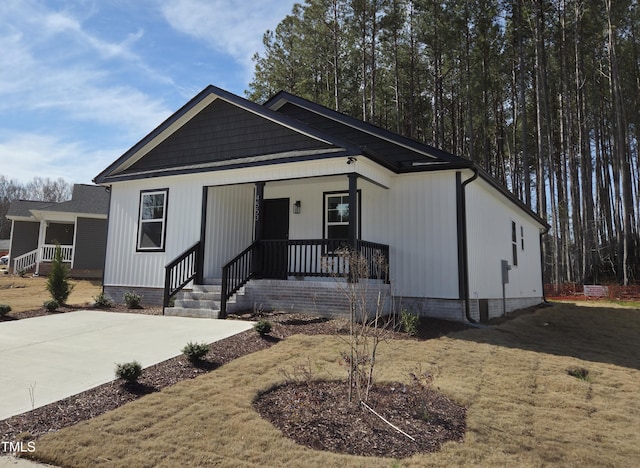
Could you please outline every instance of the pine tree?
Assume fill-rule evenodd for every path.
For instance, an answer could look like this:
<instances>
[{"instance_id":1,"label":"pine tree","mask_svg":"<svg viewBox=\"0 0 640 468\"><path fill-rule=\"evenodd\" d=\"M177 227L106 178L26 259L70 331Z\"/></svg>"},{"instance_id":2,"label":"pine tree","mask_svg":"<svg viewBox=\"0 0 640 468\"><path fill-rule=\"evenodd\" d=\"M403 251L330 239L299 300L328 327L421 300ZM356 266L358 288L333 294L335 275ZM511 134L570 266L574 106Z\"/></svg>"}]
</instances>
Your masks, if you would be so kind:
<instances>
[{"instance_id":1,"label":"pine tree","mask_svg":"<svg viewBox=\"0 0 640 468\"><path fill-rule=\"evenodd\" d=\"M47 283L47 289L53 299L57 301L60 305L65 304L72 290L73 289L68 280L68 272L63 262L62 252L60 245L56 245L52 266Z\"/></svg>"}]
</instances>

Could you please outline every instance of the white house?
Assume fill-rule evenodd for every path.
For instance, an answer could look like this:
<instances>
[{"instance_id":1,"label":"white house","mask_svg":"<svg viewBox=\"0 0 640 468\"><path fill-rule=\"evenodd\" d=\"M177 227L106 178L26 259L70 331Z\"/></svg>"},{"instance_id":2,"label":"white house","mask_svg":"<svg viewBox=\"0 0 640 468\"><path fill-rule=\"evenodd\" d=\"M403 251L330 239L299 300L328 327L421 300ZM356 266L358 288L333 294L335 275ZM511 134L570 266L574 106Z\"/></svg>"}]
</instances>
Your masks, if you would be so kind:
<instances>
[{"instance_id":1,"label":"white house","mask_svg":"<svg viewBox=\"0 0 640 468\"><path fill-rule=\"evenodd\" d=\"M335 279L327 279L339 263L334 251L344 244L361 252L372 265L375 253L388 259L389 271L379 282L396 305L430 316L462 321L484 319L542 302L541 237L548 225L472 162L339 113L282 91L262 106L210 85L97 176L94 183L110 186L111 198L104 282L105 294L120 302L124 292L132 290L144 295L144 302L169 304L169 299L184 286L188 291L210 291L204 284L216 284L222 296L179 294L176 306L190 305L202 311L235 308L256 306L329 314L344 312ZM242 286L244 294L228 305L226 300Z\"/></svg>"}]
</instances>

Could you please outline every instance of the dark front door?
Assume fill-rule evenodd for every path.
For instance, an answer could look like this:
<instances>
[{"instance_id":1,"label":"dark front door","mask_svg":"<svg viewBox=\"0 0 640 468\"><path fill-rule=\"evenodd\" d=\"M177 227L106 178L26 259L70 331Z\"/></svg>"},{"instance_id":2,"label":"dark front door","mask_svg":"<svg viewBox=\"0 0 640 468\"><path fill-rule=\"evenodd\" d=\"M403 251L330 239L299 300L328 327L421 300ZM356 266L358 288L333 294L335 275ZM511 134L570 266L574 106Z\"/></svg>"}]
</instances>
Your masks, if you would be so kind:
<instances>
[{"instance_id":1,"label":"dark front door","mask_svg":"<svg viewBox=\"0 0 640 468\"><path fill-rule=\"evenodd\" d=\"M286 242L289 236L289 198L282 198L280 199L265 199L263 207L263 233L262 237L264 241L262 251L262 274L264 278L286 279L288 267L288 250Z\"/></svg>"}]
</instances>

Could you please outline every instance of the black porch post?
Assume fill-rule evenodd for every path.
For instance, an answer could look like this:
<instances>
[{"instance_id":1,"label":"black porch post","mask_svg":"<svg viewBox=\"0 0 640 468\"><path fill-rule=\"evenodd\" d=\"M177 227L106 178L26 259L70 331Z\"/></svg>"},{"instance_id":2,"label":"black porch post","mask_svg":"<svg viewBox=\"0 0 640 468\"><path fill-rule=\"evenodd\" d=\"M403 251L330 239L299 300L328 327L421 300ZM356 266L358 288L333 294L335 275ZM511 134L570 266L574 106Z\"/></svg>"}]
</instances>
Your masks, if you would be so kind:
<instances>
[{"instance_id":1,"label":"black porch post","mask_svg":"<svg viewBox=\"0 0 640 468\"><path fill-rule=\"evenodd\" d=\"M357 221L359 216L358 212L357 195L357 183L358 175L354 173L348 174L349 182L349 214L348 237L349 248L355 249L357 241Z\"/></svg>"},{"instance_id":2,"label":"black porch post","mask_svg":"<svg viewBox=\"0 0 640 468\"><path fill-rule=\"evenodd\" d=\"M260 241L262 240L264 220L264 190L265 182L256 182L255 187L254 214L254 239L256 246L253 256L253 275L261 275L262 266L261 255L261 246Z\"/></svg>"},{"instance_id":3,"label":"black porch post","mask_svg":"<svg viewBox=\"0 0 640 468\"><path fill-rule=\"evenodd\" d=\"M204 270L204 258L206 235L207 214L208 194L208 187L204 185L202 192L201 224L200 235L200 246L199 246L196 258L196 273L195 284L203 284Z\"/></svg>"}]
</instances>

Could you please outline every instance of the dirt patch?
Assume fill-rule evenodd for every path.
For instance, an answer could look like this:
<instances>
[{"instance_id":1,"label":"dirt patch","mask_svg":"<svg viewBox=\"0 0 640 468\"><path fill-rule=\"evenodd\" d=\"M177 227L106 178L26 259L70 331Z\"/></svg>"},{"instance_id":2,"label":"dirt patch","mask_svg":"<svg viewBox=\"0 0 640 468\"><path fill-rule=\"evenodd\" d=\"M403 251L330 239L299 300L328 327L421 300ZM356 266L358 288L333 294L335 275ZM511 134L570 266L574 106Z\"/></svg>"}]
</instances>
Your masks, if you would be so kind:
<instances>
[{"instance_id":1,"label":"dirt patch","mask_svg":"<svg viewBox=\"0 0 640 468\"><path fill-rule=\"evenodd\" d=\"M19 313L36 310L42 308L43 302L51 298L46 288L47 277L42 276L36 277L28 276L22 277L15 275L0 275L0 303L11 305L13 317ZM94 302L94 297L98 295L102 289L100 281L80 280L75 280L71 279L70 284L74 287L68 299L68 303L73 306L86 306Z\"/></svg>"}]
</instances>

